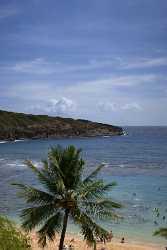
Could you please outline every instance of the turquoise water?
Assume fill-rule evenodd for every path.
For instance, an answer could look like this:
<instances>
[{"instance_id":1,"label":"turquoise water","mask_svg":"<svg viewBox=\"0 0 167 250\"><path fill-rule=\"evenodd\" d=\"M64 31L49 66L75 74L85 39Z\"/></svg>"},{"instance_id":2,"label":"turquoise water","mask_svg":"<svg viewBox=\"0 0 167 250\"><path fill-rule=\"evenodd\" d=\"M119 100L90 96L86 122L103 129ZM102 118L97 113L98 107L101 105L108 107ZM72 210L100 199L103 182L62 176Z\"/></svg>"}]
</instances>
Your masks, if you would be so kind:
<instances>
[{"instance_id":1,"label":"turquoise water","mask_svg":"<svg viewBox=\"0 0 167 250\"><path fill-rule=\"evenodd\" d=\"M114 234L119 237L124 236L127 238L137 240L143 240L151 242L164 242L162 239L152 236L152 232L159 227L167 224L167 133L167 127L127 127L128 136L120 136L100 138L63 139L55 140L35 140L0 143L0 213L13 217L18 220L20 211L24 206L24 202L17 198L14 187L10 185L11 182L18 181L36 185L36 181L30 171L24 166L24 159L30 159L40 166L40 159L46 158L48 148L53 145L60 144L64 146L72 144L83 149L83 156L87 162L87 166L85 174L90 171L92 167L102 162L106 162L106 166L101 174L106 181L116 181L118 185L110 194L112 198L123 203L124 207L120 213L124 216L124 220L120 222L109 222L105 224L106 227L113 230ZM154 212L154 208L159 208L160 214L158 218ZM70 225L69 230L76 231L73 225Z\"/></svg>"}]
</instances>

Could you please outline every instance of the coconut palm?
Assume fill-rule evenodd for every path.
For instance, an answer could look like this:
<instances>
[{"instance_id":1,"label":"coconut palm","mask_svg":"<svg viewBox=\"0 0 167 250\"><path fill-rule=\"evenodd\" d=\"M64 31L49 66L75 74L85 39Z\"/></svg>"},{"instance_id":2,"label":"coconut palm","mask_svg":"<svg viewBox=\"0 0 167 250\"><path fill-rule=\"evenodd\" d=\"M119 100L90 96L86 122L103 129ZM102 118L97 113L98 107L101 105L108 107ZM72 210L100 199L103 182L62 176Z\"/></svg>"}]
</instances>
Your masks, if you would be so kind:
<instances>
[{"instance_id":1,"label":"coconut palm","mask_svg":"<svg viewBox=\"0 0 167 250\"><path fill-rule=\"evenodd\" d=\"M21 197L25 199L28 207L22 210L21 216L23 229L30 231L35 228L37 228L39 236L39 243L45 246L47 242L47 239L52 240L54 239L55 233L61 233L59 248L59 250L62 250L67 226L68 219L71 218L74 222L80 226L81 232L87 242L94 243L96 238L106 239L108 235L108 231L97 223L102 220L119 218L118 217L114 209L121 208L120 204L106 197L107 192L113 188L116 184L115 182L105 184L103 180L97 178L98 172L102 169L103 165L99 166L90 174L85 178L83 178L83 172L85 163L80 155L81 151L73 146L70 146L64 149L60 146L56 146L51 148L48 153L48 159L42 161L42 167L38 168L30 161L26 161L26 165L34 172L41 185L40 189L28 185L17 183L13 184L19 188Z\"/></svg>"}]
</instances>

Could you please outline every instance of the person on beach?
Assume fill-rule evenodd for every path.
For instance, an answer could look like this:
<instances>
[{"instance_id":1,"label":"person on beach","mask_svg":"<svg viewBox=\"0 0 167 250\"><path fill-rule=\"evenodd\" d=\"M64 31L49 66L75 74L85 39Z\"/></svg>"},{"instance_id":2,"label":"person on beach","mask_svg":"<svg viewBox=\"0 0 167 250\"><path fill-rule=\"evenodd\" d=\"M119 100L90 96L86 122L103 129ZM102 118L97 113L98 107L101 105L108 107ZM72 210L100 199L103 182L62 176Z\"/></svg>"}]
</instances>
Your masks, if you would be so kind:
<instances>
[{"instance_id":1,"label":"person on beach","mask_svg":"<svg viewBox=\"0 0 167 250\"><path fill-rule=\"evenodd\" d=\"M120 243L125 243L125 240L123 236Z\"/></svg>"},{"instance_id":2,"label":"person on beach","mask_svg":"<svg viewBox=\"0 0 167 250\"><path fill-rule=\"evenodd\" d=\"M68 249L70 250L74 250L74 246L71 244L70 244Z\"/></svg>"},{"instance_id":3,"label":"person on beach","mask_svg":"<svg viewBox=\"0 0 167 250\"><path fill-rule=\"evenodd\" d=\"M108 236L107 241L110 242L111 242L112 238L113 238L113 234L112 230L111 230Z\"/></svg>"},{"instance_id":4,"label":"person on beach","mask_svg":"<svg viewBox=\"0 0 167 250\"><path fill-rule=\"evenodd\" d=\"M102 235L101 234L100 241L101 243L106 244L106 240L104 236Z\"/></svg>"},{"instance_id":5,"label":"person on beach","mask_svg":"<svg viewBox=\"0 0 167 250\"><path fill-rule=\"evenodd\" d=\"M63 250L68 250L69 246L68 248L68 245L64 245L63 248Z\"/></svg>"}]
</instances>

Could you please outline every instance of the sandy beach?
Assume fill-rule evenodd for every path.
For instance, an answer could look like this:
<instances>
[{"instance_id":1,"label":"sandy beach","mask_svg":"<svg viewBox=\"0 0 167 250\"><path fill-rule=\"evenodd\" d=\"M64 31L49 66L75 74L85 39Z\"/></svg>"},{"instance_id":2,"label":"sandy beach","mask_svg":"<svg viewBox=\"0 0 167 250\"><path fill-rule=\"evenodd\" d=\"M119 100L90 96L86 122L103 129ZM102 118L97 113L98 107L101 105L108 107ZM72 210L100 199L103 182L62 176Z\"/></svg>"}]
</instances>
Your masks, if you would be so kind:
<instances>
[{"instance_id":1,"label":"sandy beach","mask_svg":"<svg viewBox=\"0 0 167 250\"><path fill-rule=\"evenodd\" d=\"M102 248L104 248L108 250L162 250L160 249L164 250L165 248L166 247L162 245L152 244L141 242L143 243L138 242L134 242L126 241L124 244L120 243L120 239L114 238L110 243L106 243L105 245L101 243L97 243L97 250L99 250ZM70 234L69 233L66 237L65 241L65 245L69 245L71 244L73 245L75 250L89 250L93 249L93 248L87 245L85 241L82 240L82 238L76 235ZM43 248L39 246L37 241L37 236L35 232L34 232L30 234L31 240L32 249L35 250L42 250ZM49 242L47 246L43 249L48 250L57 250L58 248L59 240L59 236L56 236L55 240L53 242ZM72 244L71 242L72 240Z\"/></svg>"}]
</instances>

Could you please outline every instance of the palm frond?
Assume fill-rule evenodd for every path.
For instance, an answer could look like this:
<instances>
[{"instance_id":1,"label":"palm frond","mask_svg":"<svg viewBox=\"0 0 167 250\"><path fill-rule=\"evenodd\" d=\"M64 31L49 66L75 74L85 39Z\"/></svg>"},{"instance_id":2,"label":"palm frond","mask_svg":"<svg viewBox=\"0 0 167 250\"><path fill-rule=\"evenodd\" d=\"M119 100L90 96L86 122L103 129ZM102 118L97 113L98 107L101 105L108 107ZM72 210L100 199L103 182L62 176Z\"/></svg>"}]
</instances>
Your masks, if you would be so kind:
<instances>
[{"instance_id":1,"label":"palm frond","mask_svg":"<svg viewBox=\"0 0 167 250\"><path fill-rule=\"evenodd\" d=\"M107 192L112 190L112 188L113 188L117 185L116 182L112 182L112 183L105 184L103 180L95 180L95 181L87 183L87 184L81 186L80 189L83 191L78 191L82 193L83 194L81 194L83 198L87 199L94 198L99 198L103 197L106 193L109 193Z\"/></svg>"},{"instance_id":2,"label":"palm frond","mask_svg":"<svg viewBox=\"0 0 167 250\"><path fill-rule=\"evenodd\" d=\"M100 199L88 200L84 200L82 201L82 205L84 205L86 207L98 207L102 209L104 208L105 209L109 209L122 208L122 205L120 203L116 202L115 202L112 200L107 198L105 199Z\"/></svg>"},{"instance_id":3,"label":"palm frond","mask_svg":"<svg viewBox=\"0 0 167 250\"><path fill-rule=\"evenodd\" d=\"M88 174L90 175L86 177L83 181L84 185L85 184L91 181L95 178L96 178L99 173L105 165L106 164L102 164L98 166L95 170L90 173L92 174Z\"/></svg>"},{"instance_id":4,"label":"palm frond","mask_svg":"<svg viewBox=\"0 0 167 250\"><path fill-rule=\"evenodd\" d=\"M99 225L94 221L85 213L83 212L77 207L73 212L72 215L75 222L80 225L82 234L84 235L84 239L93 244L95 242L96 238L100 237L106 239L107 239L109 232L105 229Z\"/></svg>"},{"instance_id":5,"label":"palm frond","mask_svg":"<svg viewBox=\"0 0 167 250\"><path fill-rule=\"evenodd\" d=\"M44 159L40 161L43 163L43 167L45 170L46 171L50 170L49 169L49 165L48 160Z\"/></svg>"},{"instance_id":6,"label":"palm frond","mask_svg":"<svg viewBox=\"0 0 167 250\"><path fill-rule=\"evenodd\" d=\"M56 159L58 164L61 162L62 157L64 150L60 145L55 146L57 147L51 147L48 153L48 156L49 160Z\"/></svg>"},{"instance_id":7,"label":"palm frond","mask_svg":"<svg viewBox=\"0 0 167 250\"><path fill-rule=\"evenodd\" d=\"M100 199L102 200L97 200L96 202L96 206L100 206L102 208L110 209L113 208L111 209L115 208L113 209L118 208L122 208L122 205L120 203L112 201L111 199Z\"/></svg>"},{"instance_id":8,"label":"palm frond","mask_svg":"<svg viewBox=\"0 0 167 250\"><path fill-rule=\"evenodd\" d=\"M19 183L14 183L11 185L14 185L18 187L20 191L19 191L18 195L26 200L27 203L43 204L47 204L53 202L55 200L55 196L52 196L54 195L47 192L40 190L30 186Z\"/></svg>"},{"instance_id":9,"label":"palm frond","mask_svg":"<svg viewBox=\"0 0 167 250\"><path fill-rule=\"evenodd\" d=\"M56 193L61 194L64 185L63 184L63 180L62 182L60 176L57 178L54 177L56 176L52 174L54 173L48 173L50 172L46 170L46 162L44 167L40 170L30 161L29 160L25 162L26 164L36 175L41 184L43 184L47 190L51 193L56 194ZM61 188L61 190L58 189ZM60 183L61 181L61 185Z\"/></svg>"},{"instance_id":10,"label":"palm frond","mask_svg":"<svg viewBox=\"0 0 167 250\"><path fill-rule=\"evenodd\" d=\"M47 177L47 175L45 175L31 162L33 161L27 160L26 159L25 163L27 166L28 167L34 172L37 177L39 181L47 187L47 185L48 185L50 181Z\"/></svg>"},{"instance_id":11,"label":"palm frond","mask_svg":"<svg viewBox=\"0 0 167 250\"><path fill-rule=\"evenodd\" d=\"M109 220L119 220L123 218L122 216L116 213L116 209L121 208L122 208L122 205L119 203L108 198L102 199L95 198L91 199L82 199L78 198L77 204L76 204L72 207L74 207L77 205L80 209L80 210L84 212L89 216L96 221L99 220L104 220L102 221Z\"/></svg>"},{"instance_id":12,"label":"palm frond","mask_svg":"<svg viewBox=\"0 0 167 250\"><path fill-rule=\"evenodd\" d=\"M64 177L64 175L60 167L60 163L58 159L55 157L54 156L52 153L54 152L52 152L53 148L49 153L48 156L49 154L48 158L49 156L49 162L47 171L52 175L54 175L54 177L63 179Z\"/></svg>"},{"instance_id":13,"label":"palm frond","mask_svg":"<svg viewBox=\"0 0 167 250\"><path fill-rule=\"evenodd\" d=\"M39 231L38 229L39 240L38 242L44 247L47 243L47 237L50 240L54 240L55 235L56 231L58 233L60 233L60 231L62 227L62 220L63 218L61 212L59 212L57 213L46 221L46 222L40 229Z\"/></svg>"},{"instance_id":14,"label":"palm frond","mask_svg":"<svg viewBox=\"0 0 167 250\"><path fill-rule=\"evenodd\" d=\"M22 210L21 214L22 226L25 230L30 231L34 228L38 226L46 220L52 215L57 212L58 208L56 209L54 204L48 204L46 205L37 206L29 207L27 208Z\"/></svg>"},{"instance_id":15,"label":"palm frond","mask_svg":"<svg viewBox=\"0 0 167 250\"><path fill-rule=\"evenodd\" d=\"M113 210L114 211L110 210L100 210L96 212L95 218L99 221L99 220L102 221L110 220L111 221L119 221L123 219L123 217L117 213Z\"/></svg>"},{"instance_id":16,"label":"palm frond","mask_svg":"<svg viewBox=\"0 0 167 250\"><path fill-rule=\"evenodd\" d=\"M160 228L156 231L155 231L153 235L156 236L158 235L159 236L163 237L167 239L167 228Z\"/></svg>"},{"instance_id":17,"label":"palm frond","mask_svg":"<svg viewBox=\"0 0 167 250\"><path fill-rule=\"evenodd\" d=\"M78 150L73 146L68 146L64 151L64 155L63 153L62 158L60 163L60 167L65 177L69 176L67 177L69 178L64 178L64 183L67 189L68 188L75 188L78 184L78 182L80 182L84 162L80 156L81 151L79 148ZM75 165L75 169L74 167Z\"/></svg>"},{"instance_id":18,"label":"palm frond","mask_svg":"<svg viewBox=\"0 0 167 250\"><path fill-rule=\"evenodd\" d=\"M79 149L77 150L74 146L70 145L70 146L63 150L61 146L56 147L52 147L50 151L49 152L49 166L53 173L53 175L57 175L56 179L57 178L62 178L63 181L66 188L72 188L77 185L80 180L80 177L82 172L82 168L84 164L84 162L80 156L81 150Z\"/></svg>"}]
</instances>

